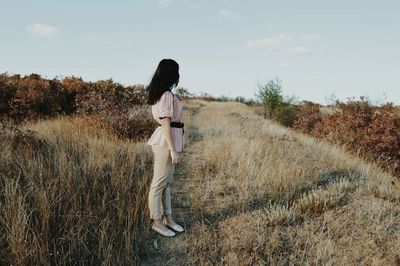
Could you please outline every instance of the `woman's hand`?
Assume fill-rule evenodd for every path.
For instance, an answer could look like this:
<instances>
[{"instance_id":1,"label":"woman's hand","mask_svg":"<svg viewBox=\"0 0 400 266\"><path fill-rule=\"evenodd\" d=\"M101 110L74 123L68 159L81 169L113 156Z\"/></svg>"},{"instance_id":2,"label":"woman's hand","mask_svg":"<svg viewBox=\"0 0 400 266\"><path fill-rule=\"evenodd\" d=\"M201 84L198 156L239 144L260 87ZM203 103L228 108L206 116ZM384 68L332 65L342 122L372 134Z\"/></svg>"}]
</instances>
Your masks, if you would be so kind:
<instances>
[{"instance_id":1,"label":"woman's hand","mask_svg":"<svg viewBox=\"0 0 400 266\"><path fill-rule=\"evenodd\" d=\"M178 152L177 154L176 150L171 150L170 152L172 160L171 163L175 165L178 163Z\"/></svg>"}]
</instances>

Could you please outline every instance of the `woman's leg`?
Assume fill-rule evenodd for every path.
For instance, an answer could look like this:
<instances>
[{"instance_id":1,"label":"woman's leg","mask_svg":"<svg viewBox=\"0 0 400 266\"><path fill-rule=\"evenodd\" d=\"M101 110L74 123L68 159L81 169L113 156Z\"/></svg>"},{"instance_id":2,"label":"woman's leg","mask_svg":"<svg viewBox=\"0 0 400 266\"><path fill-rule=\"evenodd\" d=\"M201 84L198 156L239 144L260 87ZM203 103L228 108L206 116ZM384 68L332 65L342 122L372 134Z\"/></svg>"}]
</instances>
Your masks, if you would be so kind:
<instances>
[{"instance_id":1,"label":"woman's leg","mask_svg":"<svg viewBox=\"0 0 400 266\"><path fill-rule=\"evenodd\" d=\"M176 225L176 223L173 218L172 215L171 195L171 186L173 182L173 176L175 169L175 165L171 164L169 167L168 172L167 186L165 187L164 194L165 194L164 199L164 203L163 201L164 207L164 212L163 212L166 217L166 219L169 224Z\"/></svg>"},{"instance_id":2,"label":"woman's leg","mask_svg":"<svg viewBox=\"0 0 400 266\"><path fill-rule=\"evenodd\" d=\"M167 180L166 187L165 185L163 196L164 194L163 201L163 212L165 215L170 214L172 214L171 195L171 188L175 166L174 164L170 163L167 168Z\"/></svg>"},{"instance_id":3,"label":"woman's leg","mask_svg":"<svg viewBox=\"0 0 400 266\"><path fill-rule=\"evenodd\" d=\"M152 183L151 184L148 198L149 202L150 218L156 220L161 220L163 212L162 209L162 199L164 190L167 185L170 172L171 158L170 153L168 148L160 147L156 145L152 145L152 149L154 154L154 167ZM169 206L165 206L166 208Z\"/></svg>"}]
</instances>

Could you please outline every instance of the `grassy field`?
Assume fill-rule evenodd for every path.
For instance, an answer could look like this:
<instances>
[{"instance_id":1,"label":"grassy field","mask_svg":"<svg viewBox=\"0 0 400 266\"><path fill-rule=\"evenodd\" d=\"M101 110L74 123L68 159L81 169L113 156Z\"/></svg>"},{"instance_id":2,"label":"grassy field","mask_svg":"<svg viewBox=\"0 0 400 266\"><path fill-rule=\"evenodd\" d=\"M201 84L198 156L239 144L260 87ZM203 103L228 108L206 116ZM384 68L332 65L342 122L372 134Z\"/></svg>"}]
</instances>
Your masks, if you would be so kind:
<instances>
[{"instance_id":1,"label":"grassy field","mask_svg":"<svg viewBox=\"0 0 400 266\"><path fill-rule=\"evenodd\" d=\"M1 192L0 207L0 230L1 234L0 265L58 265L63 264L98 265L102 263L113 266L116 261L126 264L131 264L138 260L139 245L149 224L146 209L146 194L151 176L152 156L145 144L118 140L115 136L109 135L107 131L92 124L87 119L75 118L60 118L23 126L38 133L33 135L26 131L3 128L0 146L0 188Z\"/></svg>"},{"instance_id":2,"label":"grassy field","mask_svg":"<svg viewBox=\"0 0 400 266\"><path fill-rule=\"evenodd\" d=\"M143 143L118 139L113 133L86 118L62 117L23 125L22 130L2 128L0 171L0 260L1 264L23 265L27 264L130 265L134 264L153 265L170 263L170 265L289 265L400 265L400 185L398 179L347 153L343 149L295 132L264 119L243 103L221 103L193 100L185 104L185 151L175 171L173 191L173 208L177 221L186 227L186 232L174 238L164 238L149 230L150 224L146 200L152 173L152 156L150 147Z\"/></svg>"},{"instance_id":3,"label":"grassy field","mask_svg":"<svg viewBox=\"0 0 400 266\"><path fill-rule=\"evenodd\" d=\"M397 179L380 171L376 166L365 163L356 157L346 154L341 147L335 147L289 130L258 116L247 106L236 103L215 103L195 102L199 106L191 124L191 140L184 164L179 172L175 187L177 212L189 231L171 241L158 238L161 248L153 251L150 262L157 263L168 261L180 264L213 265L217 264L234 265L262 264L277 265L309 264L314 265L398 265L400 261L400 187Z\"/></svg>"}]
</instances>

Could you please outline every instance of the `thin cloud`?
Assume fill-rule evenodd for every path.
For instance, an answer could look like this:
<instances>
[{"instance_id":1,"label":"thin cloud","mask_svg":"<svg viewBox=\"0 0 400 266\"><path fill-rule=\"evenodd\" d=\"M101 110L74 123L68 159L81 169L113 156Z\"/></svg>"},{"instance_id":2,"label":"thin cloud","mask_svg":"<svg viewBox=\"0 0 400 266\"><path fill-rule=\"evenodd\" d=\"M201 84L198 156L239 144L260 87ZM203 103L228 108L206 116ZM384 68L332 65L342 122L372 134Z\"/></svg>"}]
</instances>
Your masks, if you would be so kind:
<instances>
[{"instance_id":1,"label":"thin cloud","mask_svg":"<svg viewBox=\"0 0 400 266\"><path fill-rule=\"evenodd\" d=\"M173 5L174 4L174 0L158 0L158 2L157 2L159 6L163 8L167 8Z\"/></svg>"},{"instance_id":2,"label":"thin cloud","mask_svg":"<svg viewBox=\"0 0 400 266\"><path fill-rule=\"evenodd\" d=\"M219 15L226 18L231 19L237 19L241 17L237 12L225 9L220 9L218 12Z\"/></svg>"},{"instance_id":3,"label":"thin cloud","mask_svg":"<svg viewBox=\"0 0 400 266\"><path fill-rule=\"evenodd\" d=\"M30 25L26 26L26 30L31 34L35 36L44 36L49 37L57 35L62 31L60 29L54 26L38 23L37 23Z\"/></svg>"},{"instance_id":4,"label":"thin cloud","mask_svg":"<svg viewBox=\"0 0 400 266\"><path fill-rule=\"evenodd\" d=\"M320 34L310 34L299 37L294 36L287 33L281 33L279 34L268 38L262 39L249 40L244 46L245 50L256 49L261 50L264 55L292 56L305 55L314 54L314 49L309 48L301 41L310 40L316 40L320 38Z\"/></svg>"},{"instance_id":5,"label":"thin cloud","mask_svg":"<svg viewBox=\"0 0 400 266\"><path fill-rule=\"evenodd\" d=\"M302 40L307 40L305 41L310 40L318 40L322 37L321 36L320 34L306 34L308 35L304 35L302 38Z\"/></svg>"},{"instance_id":6,"label":"thin cloud","mask_svg":"<svg viewBox=\"0 0 400 266\"><path fill-rule=\"evenodd\" d=\"M312 51L309 49L304 47L298 46L294 47L291 47L287 49L286 50L289 55L299 55L310 54Z\"/></svg>"},{"instance_id":7,"label":"thin cloud","mask_svg":"<svg viewBox=\"0 0 400 266\"><path fill-rule=\"evenodd\" d=\"M295 41L295 37L286 33L282 33L280 34L269 38L254 40L250 40L246 43L245 48L249 49L260 48L278 48L282 46L286 46L291 44Z\"/></svg>"}]
</instances>

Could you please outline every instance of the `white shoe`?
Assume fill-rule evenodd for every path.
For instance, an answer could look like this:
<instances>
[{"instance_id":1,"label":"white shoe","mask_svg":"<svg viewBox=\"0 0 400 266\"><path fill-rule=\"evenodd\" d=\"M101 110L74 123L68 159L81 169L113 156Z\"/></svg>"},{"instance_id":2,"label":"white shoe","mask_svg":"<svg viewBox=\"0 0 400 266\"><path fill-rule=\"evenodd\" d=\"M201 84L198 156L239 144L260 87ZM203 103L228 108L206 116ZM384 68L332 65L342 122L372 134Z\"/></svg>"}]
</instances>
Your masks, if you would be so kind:
<instances>
[{"instance_id":1,"label":"white shoe","mask_svg":"<svg viewBox=\"0 0 400 266\"><path fill-rule=\"evenodd\" d=\"M161 229L158 227L153 223L151 229L157 232L162 235L167 237L171 237L175 236L175 234L172 230L168 229L165 231Z\"/></svg>"},{"instance_id":2,"label":"white shoe","mask_svg":"<svg viewBox=\"0 0 400 266\"><path fill-rule=\"evenodd\" d=\"M183 232L184 230L184 228L178 224L174 225L171 224L166 221L163 223L168 227L178 232Z\"/></svg>"}]
</instances>

